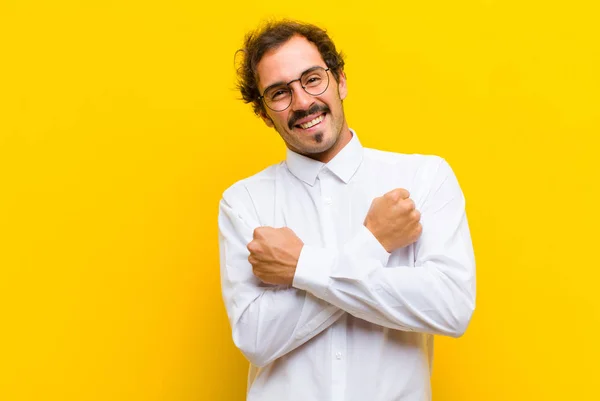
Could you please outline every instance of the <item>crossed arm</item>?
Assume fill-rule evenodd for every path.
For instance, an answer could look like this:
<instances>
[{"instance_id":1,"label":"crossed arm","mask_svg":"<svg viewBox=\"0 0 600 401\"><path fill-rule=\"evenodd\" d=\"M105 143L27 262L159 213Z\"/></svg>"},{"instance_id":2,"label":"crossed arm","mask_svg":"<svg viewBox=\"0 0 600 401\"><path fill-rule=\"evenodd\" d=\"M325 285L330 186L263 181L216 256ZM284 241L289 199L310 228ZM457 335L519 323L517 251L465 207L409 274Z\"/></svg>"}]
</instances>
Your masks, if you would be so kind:
<instances>
[{"instance_id":1,"label":"crossed arm","mask_svg":"<svg viewBox=\"0 0 600 401\"><path fill-rule=\"evenodd\" d=\"M235 203L246 191L225 195L220 203L219 233L223 295L232 328L234 342L255 366L264 366L301 345L324 330L346 313L381 326L399 330L423 332L458 337L464 332L470 320L475 305L475 264L462 193L450 168L443 160L429 196L424 202L420 213L415 213L414 204L397 190L375 199L362 228L342 249L336 250L305 245L290 229L259 228L255 217ZM415 245L415 267L403 266L385 267L390 251L411 243ZM390 222L394 227L382 227L383 222ZM416 217L421 224L413 224Z\"/></svg>"}]
</instances>

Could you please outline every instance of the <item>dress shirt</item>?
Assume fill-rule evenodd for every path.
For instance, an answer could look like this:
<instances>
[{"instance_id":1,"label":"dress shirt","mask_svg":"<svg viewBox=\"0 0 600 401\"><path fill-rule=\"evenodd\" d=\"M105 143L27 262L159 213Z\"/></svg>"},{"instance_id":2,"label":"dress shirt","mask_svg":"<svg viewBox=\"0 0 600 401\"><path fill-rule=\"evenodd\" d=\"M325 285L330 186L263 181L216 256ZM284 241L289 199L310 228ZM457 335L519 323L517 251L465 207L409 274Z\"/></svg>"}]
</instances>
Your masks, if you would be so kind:
<instances>
[{"instance_id":1,"label":"dress shirt","mask_svg":"<svg viewBox=\"0 0 600 401\"><path fill-rule=\"evenodd\" d=\"M431 399L430 379L432 364L434 334L458 337L466 330L475 306L475 261L465 210L465 200L453 171L445 160L437 156L391 153L363 147L353 130L352 139L331 161L325 164L288 150L286 160L234 184L223 193L219 213L219 239L222 292L235 344L250 362L247 393L247 401L427 401ZM304 243L291 287L264 284L253 275L246 246L253 239L253 230L260 226L290 227ZM388 253L363 223L373 199L395 188L406 188L421 214L422 235L415 243Z\"/></svg>"}]
</instances>

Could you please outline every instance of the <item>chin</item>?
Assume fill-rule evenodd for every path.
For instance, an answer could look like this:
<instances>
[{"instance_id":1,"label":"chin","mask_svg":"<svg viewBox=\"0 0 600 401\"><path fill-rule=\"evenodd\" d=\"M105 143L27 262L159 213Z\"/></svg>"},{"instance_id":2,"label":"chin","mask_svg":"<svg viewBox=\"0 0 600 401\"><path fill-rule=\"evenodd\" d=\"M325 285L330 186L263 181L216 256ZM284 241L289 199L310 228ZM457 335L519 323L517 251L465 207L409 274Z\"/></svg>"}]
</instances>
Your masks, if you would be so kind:
<instances>
[{"instance_id":1,"label":"chin","mask_svg":"<svg viewBox=\"0 0 600 401\"><path fill-rule=\"evenodd\" d=\"M307 155L312 155L324 153L333 147L336 142L336 137L330 133L332 128L328 127L324 129L310 134L302 134L295 130L291 132L288 131L288 138L291 142L288 142L297 153Z\"/></svg>"},{"instance_id":2,"label":"chin","mask_svg":"<svg viewBox=\"0 0 600 401\"><path fill-rule=\"evenodd\" d=\"M335 141L330 138L323 138L322 141L317 143L313 142L306 147L308 152L312 154L318 154L323 153L327 151L333 147L335 143Z\"/></svg>"}]
</instances>

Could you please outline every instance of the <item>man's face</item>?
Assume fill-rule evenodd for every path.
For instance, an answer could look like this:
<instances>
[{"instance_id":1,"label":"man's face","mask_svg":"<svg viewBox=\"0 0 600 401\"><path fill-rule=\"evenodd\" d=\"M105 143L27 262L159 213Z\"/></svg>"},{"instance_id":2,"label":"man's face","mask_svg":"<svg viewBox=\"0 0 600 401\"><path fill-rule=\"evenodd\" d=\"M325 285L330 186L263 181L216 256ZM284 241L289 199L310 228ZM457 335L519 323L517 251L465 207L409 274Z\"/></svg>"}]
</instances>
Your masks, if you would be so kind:
<instances>
[{"instance_id":1,"label":"man's face","mask_svg":"<svg viewBox=\"0 0 600 401\"><path fill-rule=\"evenodd\" d=\"M329 86L325 92L317 96L313 96L305 92L298 80L289 85L292 92L292 103L286 110L277 112L266 107L266 115L261 116L267 125L274 128L281 136L289 148L296 152L319 160L330 159L332 152L336 154L339 149L342 136L351 136L346 124L342 103L347 94L345 77L342 72L337 83L330 69L329 73ZM270 86L277 83L286 83L297 79L307 70L315 66L327 67L316 46L303 37L295 36L279 47L266 53L257 66L258 82L259 90L261 94ZM316 120L323 119L315 125L308 127L304 124Z\"/></svg>"}]
</instances>

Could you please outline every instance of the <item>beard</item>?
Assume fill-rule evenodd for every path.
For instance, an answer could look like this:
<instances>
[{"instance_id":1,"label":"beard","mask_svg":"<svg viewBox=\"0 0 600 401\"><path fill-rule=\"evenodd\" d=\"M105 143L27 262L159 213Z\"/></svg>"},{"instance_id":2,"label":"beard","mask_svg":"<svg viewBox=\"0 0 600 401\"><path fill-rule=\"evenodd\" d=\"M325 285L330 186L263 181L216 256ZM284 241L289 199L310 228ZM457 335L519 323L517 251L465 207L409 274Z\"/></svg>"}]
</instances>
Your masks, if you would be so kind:
<instances>
[{"instance_id":1,"label":"beard","mask_svg":"<svg viewBox=\"0 0 600 401\"><path fill-rule=\"evenodd\" d=\"M306 156L311 155L317 155L326 152L336 144L340 136L341 128L334 125L328 125L311 134L303 134L294 129L287 130L285 126L275 126L276 130L286 144L286 146L295 152ZM327 114L326 118L330 118L332 114ZM328 120L327 124L332 124Z\"/></svg>"},{"instance_id":2,"label":"beard","mask_svg":"<svg viewBox=\"0 0 600 401\"><path fill-rule=\"evenodd\" d=\"M295 152L309 157L313 157L328 152L331 148L336 146L341 137L345 124L345 115L342 100L339 100L338 114L331 113L331 109L328 105L321 103L311 105L308 109L295 111L291 112L287 120L279 123L272 119L273 127L278 133L284 141L289 149ZM302 134L302 129L296 129L296 122L311 115L321 114L325 112L325 119L322 123L323 127L310 134Z\"/></svg>"}]
</instances>

